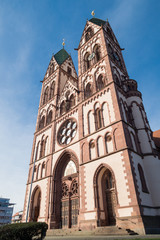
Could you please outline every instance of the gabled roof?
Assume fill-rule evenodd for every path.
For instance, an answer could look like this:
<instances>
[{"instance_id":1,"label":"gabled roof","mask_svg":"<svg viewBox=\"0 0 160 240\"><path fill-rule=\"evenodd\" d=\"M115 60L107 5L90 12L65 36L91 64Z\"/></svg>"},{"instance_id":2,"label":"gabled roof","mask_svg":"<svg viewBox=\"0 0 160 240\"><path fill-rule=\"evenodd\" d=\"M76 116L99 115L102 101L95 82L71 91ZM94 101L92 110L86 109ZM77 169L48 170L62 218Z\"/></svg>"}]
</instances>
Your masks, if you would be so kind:
<instances>
[{"instance_id":1,"label":"gabled roof","mask_svg":"<svg viewBox=\"0 0 160 240\"><path fill-rule=\"evenodd\" d=\"M62 49L54 55L54 57L58 64L60 65L69 57L71 56L65 51L67 50L64 49Z\"/></svg>"},{"instance_id":2,"label":"gabled roof","mask_svg":"<svg viewBox=\"0 0 160 240\"><path fill-rule=\"evenodd\" d=\"M97 18L93 18L89 20L91 22L99 26L103 25L107 22L105 21Z\"/></svg>"}]
</instances>

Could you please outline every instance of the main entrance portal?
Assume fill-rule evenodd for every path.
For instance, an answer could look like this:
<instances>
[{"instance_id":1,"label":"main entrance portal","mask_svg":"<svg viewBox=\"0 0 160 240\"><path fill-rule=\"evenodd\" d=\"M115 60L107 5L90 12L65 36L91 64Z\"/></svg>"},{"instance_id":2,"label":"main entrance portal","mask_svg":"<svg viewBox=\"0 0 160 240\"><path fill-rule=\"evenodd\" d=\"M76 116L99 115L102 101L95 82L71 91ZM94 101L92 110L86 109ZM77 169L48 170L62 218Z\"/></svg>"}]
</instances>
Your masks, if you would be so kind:
<instances>
[{"instance_id":1,"label":"main entrance portal","mask_svg":"<svg viewBox=\"0 0 160 240\"><path fill-rule=\"evenodd\" d=\"M78 168L76 163L75 165L75 160L71 155L67 153L60 160L58 165L55 171L55 180L54 184L55 190L54 188L55 193L53 195L53 204L54 218L54 224L53 228L74 228L76 227L78 223L79 207L79 189Z\"/></svg>"}]
</instances>

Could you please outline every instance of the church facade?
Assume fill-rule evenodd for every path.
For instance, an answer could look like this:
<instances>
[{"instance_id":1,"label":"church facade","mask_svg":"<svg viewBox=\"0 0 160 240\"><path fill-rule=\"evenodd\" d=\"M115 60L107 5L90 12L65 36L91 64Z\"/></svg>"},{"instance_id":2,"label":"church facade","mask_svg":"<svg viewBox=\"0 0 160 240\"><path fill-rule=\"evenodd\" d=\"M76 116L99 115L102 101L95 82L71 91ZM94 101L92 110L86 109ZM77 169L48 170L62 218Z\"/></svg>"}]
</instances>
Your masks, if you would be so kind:
<instances>
[{"instance_id":1,"label":"church facade","mask_svg":"<svg viewBox=\"0 0 160 240\"><path fill-rule=\"evenodd\" d=\"M86 24L78 48L78 77L71 57L64 48L54 55L51 59L42 84L42 88L30 164L24 205L23 221L44 221L48 223L50 229L55 228L65 228L92 229L97 227L115 225L121 228L130 229L141 234L147 232L147 228L158 227L160 216L160 193L159 189L160 181L160 155L154 143L151 130L142 101L142 95L137 89L137 82L129 78L123 57L121 49L108 21L92 18Z\"/></svg>"}]
</instances>

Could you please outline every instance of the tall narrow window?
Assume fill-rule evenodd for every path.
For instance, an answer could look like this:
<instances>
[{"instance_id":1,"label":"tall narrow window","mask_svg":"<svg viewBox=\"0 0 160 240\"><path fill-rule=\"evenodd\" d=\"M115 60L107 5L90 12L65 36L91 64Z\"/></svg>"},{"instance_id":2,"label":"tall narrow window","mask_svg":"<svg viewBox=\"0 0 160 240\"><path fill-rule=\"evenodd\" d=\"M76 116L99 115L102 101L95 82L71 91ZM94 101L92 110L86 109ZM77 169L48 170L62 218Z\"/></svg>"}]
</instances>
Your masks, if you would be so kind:
<instances>
[{"instance_id":1,"label":"tall narrow window","mask_svg":"<svg viewBox=\"0 0 160 240\"><path fill-rule=\"evenodd\" d=\"M97 90L102 90L100 89L104 88L104 84L103 75L100 74L98 77L97 82Z\"/></svg>"},{"instance_id":2,"label":"tall narrow window","mask_svg":"<svg viewBox=\"0 0 160 240\"><path fill-rule=\"evenodd\" d=\"M45 121L45 116L43 116L40 120L39 125L39 129L42 129L44 127Z\"/></svg>"},{"instance_id":3,"label":"tall narrow window","mask_svg":"<svg viewBox=\"0 0 160 240\"><path fill-rule=\"evenodd\" d=\"M102 127L102 120L101 111L98 107L95 111L95 119L96 129L98 129Z\"/></svg>"},{"instance_id":4,"label":"tall narrow window","mask_svg":"<svg viewBox=\"0 0 160 240\"><path fill-rule=\"evenodd\" d=\"M101 55L100 46L96 44L93 50L93 51L95 54L95 63L99 61L101 57Z\"/></svg>"},{"instance_id":5,"label":"tall narrow window","mask_svg":"<svg viewBox=\"0 0 160 240\"><path fill-rule=\"evenodd\" d=\"M148 193L149 193L146 183L146 182L143 170L140 164L138 164L138 169L141 182L142 190L143 192Z\"/></svg>"},{"instance_id":6,"label":"tall narrow window","mask_svg":"<svg viewBox=\"0 0 160 240\"><path fill-rule=\"evenodd\" d=\"M60 106L60 114L63 114L66 110L66 106L65 101L63 101Z\"/></svg>"},{"instance_id":7,"label":"tall narrow window","mask_svg":"<svg viewBox=\"0 0 160 240\"><path fill-rule=\"evenodd\" d=\"M44 92L43 103L44 105L48 100L49 88L47 87Z\"/></svg>"},{"instance_id":8,"label":"tall narrow window","mask_svg":"<svg viewBox=\"0 0 160 240\"><path fill-rule=\"evenodd\" d=\"M87 71L90 67L90 63L89 59L88 59L90 54L87 52L84 57L84 67L85 69L83 70Z\"/></svg>"},{"instance_id":9,"label":"tall narrow window","mask_svg":"<svg viewBox=\"0 0 160 240\"><path fill-rule=\"evenodd\" d=\"M52 120L52 109L47 116L47 124L50 124Z\"/></svg>"},{"instance_id":10,"label":"tall narrow window","mask_svg":"<svg viewBox=\"0 0 160 240\"><path fill-rule=\"evenodd\" d=\"M70 107L72 108L75 104L75 98L73 94L72 94L70 98Z\"/></svg>"},{"instance_id":11,"label":"tall narrow window","mask_svg":"<svg viewBox=\"0 0 160 240\"><path fill-rule=\"evenodd\" d=\"M54 71L54 65L55 64L51 63L49 69L49 75L51 75Z\"/></svg>"},{"instance_id":12,"label":"tall narrow window","mask_svg":"<svg viewBox=\"0 0 160 240\"><path fill-rule=\"evenodd\" d=\"M87 98L91 96L92 94L92 87L91 83L88 83L86 86L84 94L85 94L85 98Z\"/></svg>"},{"instance_id":13,"label":"tall narrow window","mask_svg":"<svg viewBox=\"0 0 160 240\"><path fill-rule=\"evenodd\" d=\"M86 32L85 39L87 42L94 34L94 33L91 27L89 27Z\"/></svg>"},{"instance_id":14,"label":"tall narrow window","mask_svg":"<svg viewBox=\"0 0 160 240\"><path fill-rule=\"evenodd\" d=\"M41 178L44 178L45 176L45 162L42 163L41 174Z\"/></svg>"},{"instance_id":15,"label":"tall narrow window","mask_svg":"<svg viewBox=\"0 0 160 240\"><path fill-rule=\"evenodd\" d=\"M55 86L55 82L52 82L50 89L50 99L53 98L54 94Z\"/></svg>"},{"instance_id":16,"label":"tall narrow window","mask_svg":"<svg viewBox=\"0 0 160 240\"><path fill-rule=\"evenodd\" d=\"M67 67L67 72L70 76L72 73L72 69L69 67Z\"/></svg>"},{"instance_id":17,"label":"tall narrow window","mask_svg":"<svg viewBox=\"0 0 160 240\"><path fill-rule=\"evenodd\" d=\"M42 139L41 144L40 154L40 158L45 156L45 141L46 140Z\"/></svg>"}]
</instances>

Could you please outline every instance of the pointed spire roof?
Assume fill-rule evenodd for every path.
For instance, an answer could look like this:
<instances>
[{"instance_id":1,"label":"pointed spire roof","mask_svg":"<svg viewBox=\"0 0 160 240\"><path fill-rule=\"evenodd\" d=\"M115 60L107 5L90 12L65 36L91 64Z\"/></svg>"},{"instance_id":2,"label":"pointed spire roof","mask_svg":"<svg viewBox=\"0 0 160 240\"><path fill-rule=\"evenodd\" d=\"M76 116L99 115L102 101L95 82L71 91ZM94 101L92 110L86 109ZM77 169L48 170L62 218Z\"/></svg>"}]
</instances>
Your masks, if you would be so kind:
<instances>
[{"instance_id":1,"label":"pointed spire roof","mask_svg":"<svg viewBox=\"0 0 160 240\"><path fill-rule=\"evenodd\" d=\"M57 61L58 65L61 65L69 56L70 58L70 56L64 48L62 49L54 55L55 60Z\"/></svg>"},{"instance_id":2,"label":"pointed spire roof","mask_svg":"<svg viewBox=\"0 0 160 240\"><path fill-rule=\"evenodd\" d=\"M91 18L89 21L99 26L103 25L107 22L106 21L96 18Z\"/></svg>"}]
</instances>

